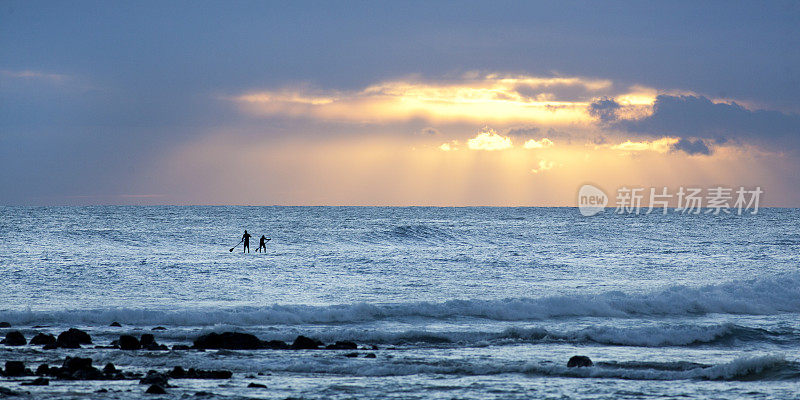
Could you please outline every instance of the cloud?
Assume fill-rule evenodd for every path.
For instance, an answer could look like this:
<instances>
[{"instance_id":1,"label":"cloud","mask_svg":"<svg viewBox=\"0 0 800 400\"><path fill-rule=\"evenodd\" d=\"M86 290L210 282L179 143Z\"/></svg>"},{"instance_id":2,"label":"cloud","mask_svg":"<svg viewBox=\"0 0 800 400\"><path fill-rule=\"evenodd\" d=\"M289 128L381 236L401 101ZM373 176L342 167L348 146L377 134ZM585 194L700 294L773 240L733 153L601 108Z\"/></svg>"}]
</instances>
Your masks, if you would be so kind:
<instances>
[{"instance_id":1,"label":"cloud","mask_svg":"<svg viewBox=\"0 0 800 400\"><path fill-rule=\"evenodd\" d=\"M427 127L420 130L419 133L420 134L424 136L434 136L439 134L439 131L436 129L431 127Z\"/></svg>"},{"instance_id":2,"label":"cloud","mask_svg":"<svg viewBox=\"0 0 800 400\"><path fill-rule=\"evenodd\" d=\"M674 151L682 151L690 155L709 155L713 152L711 150L703 140L699 139L693 139L681 138L678 142L673 144L670 148Z\"/></svg>"},{"instance_id":3,"label":"cloud","mask_svg":"<svg viewBox=\"0 0 800 400\"><path fill-rule=\"evenodd\" d=\"M532 173L537 174L554 168L555 164L553 161L541 160L540 160L538 164L538 168L535 168L531 170Z\"/></svg>"},{"instance_id":4,"label":"cloud","mask_svg":"<svg viewBox=\"0 0 800 400\"><path fill-rule=\"evenodd\" d=\"M636 142L629 140L619 144L608 146L613 150L620 150L628 152L653 151L660 153L665 153L673 149L673 146L679 142L679 138L664 137L653 141L636 141Z\"/></svg>"},{"instance_id":5,"label":"cloud","mask_svg":"<svg viewBox=\"0 0 800 400\"><path fill-rule=\"evenodd\" d=\"M540 140L530 139L524 143L523 147L526 149L538 149L550 147L554 145L553 141L547 138L543 138Z\"/></svg>"},{"instance_id":6,"label":"cloud","mask_svg":"<svg viewBox=\"0 0 800 400\"><path fill-rule=\"evenodd\" d=\"M475 150L492 151L511 149L513 146L511 139L507 137L497 134L494 130L489 129L468 140L468 146L470 150Z\"/></svg>"},{"instance_id":7,"label":"cloud","mask_svg":"<svg viewBox=\"0 0 800 400\"><path fill-rule=\"evenodd\" d=\"M358 91L316 90L306 87L255 91L228 98L238 104L247 112L260 116L288 116L327 120L359 122L396 122L417 119L451 122L537 122L553 124L568 124L578 122L591 122L591 116L586 112L589 102L600 94L613 90L613 83L609 80L574 77L540 77L525 75L510 75L489 74L485 75L466 75L456 79L444 79L436 81L417 79L394 80L376 83Z\"/></svg>"},{"instance_id":8,"label":"cloud","mask_svg":"<svg viewBox=\"0 0 800 400\"><path fill-rule=\"evenodd\" d=\"M28 70L16 71L4 70L0 70L0 75L12 78L23 79L29 79L44 80L59 83L67 80L71 77L61 74L46 73L37 71Z\"/></svg>"},{"instance_id":9,"label":"cloud","mask_svg":"<svg viewBox=\"0 0 800 400\"><path fill-rule=\"evenodd\" d=\"M669 135L684 138L700 138L724 140L731 138L745 140L790 142L796 145L800 136L800 115L764 110L750 110L734 102L715 102L703 96L682 96L660 95L656 98L652 114L646 117L637 119L618 119L613 126L629 132L656 135Z\"/></svg>"},{"instance_id":10,"label":"cloud","mask_svg":"<svg viewBox=\"0 0 800 400\"><path fill-rule=\"evenodd\" d=\"M443 151L448 151L457 150L449 143L442 143L438 148Z\"/></svg>"},{"instance_id":11,"label":"cloud","mask_svg":"<svg viewBox=\"0 0 800 400\"><path fill-rule=\"evenodd\" d=\"M589 104L589 114L604 123L613 121L617 119L617 112L621 106L613 99L606 97Z\"/></svg>"}]
</instances>

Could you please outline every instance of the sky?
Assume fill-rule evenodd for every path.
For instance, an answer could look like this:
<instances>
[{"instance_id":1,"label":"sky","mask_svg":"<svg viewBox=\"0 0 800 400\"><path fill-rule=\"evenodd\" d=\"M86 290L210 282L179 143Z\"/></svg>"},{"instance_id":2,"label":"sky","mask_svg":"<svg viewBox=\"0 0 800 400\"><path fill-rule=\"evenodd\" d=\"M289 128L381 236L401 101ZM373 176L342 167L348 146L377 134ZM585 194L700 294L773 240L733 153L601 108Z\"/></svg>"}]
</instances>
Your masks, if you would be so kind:
<instances>
[{"instance_id":1,"label":"sky","mask_svg":"<svg viewBox=\"0 0 800 400\"><path fill-rule=\"evenodd\" d=\"M796 2L505 2L421 2L111 1L1 1L0 6L0 205L143 204L531 206L573 206L580 186L591 183L612 196L619 188L742 187L763 189L762 205L800 207L800 4Z\"/></svg>"}]
</instances>

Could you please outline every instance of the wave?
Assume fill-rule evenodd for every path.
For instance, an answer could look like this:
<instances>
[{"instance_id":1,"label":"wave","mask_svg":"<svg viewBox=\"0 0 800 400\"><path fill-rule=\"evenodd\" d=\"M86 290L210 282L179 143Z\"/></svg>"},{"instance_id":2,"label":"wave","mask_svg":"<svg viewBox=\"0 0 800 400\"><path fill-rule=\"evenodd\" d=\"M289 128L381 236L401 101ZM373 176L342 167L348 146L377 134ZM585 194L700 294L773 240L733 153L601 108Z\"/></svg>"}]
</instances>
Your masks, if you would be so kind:
<instances>
[{"instance_id":1,"label":"wave","mask_svg":"<svg viewBox=\"0 0 800 400\"><path fill-rule=\"evenodd\" d=\"M800 272L755 280L732 282L695 288L683 286L675 286L651 293L631 294L615 291L600 294L493 300L453 300L440 303L424 302L371 304L362 303L326 306L280 305L218 309L191 309L167 310L116 308L87 310L39 311L0 311L0 321L7 321L18 325L56 323L108 324L112 321L140 325L164 324L194 326L205 326L219 324L246 325L355 323L390 319L415 318L449 319L463 317L502 321L542 320L569 317L604 317L693 316L713 313L747 315L769 315L800 312Z\"/></svg>"},{"instance_id":2,"label":"wave","mask_svg":"<svg viewBox=\"0 0 800 400\"><path fill-rule=\"evenodd\" d=\"M378 357L377 361L363 358L325 357L300 357L292 355L258 358L248 357L243 353L225 352L226 357L204 358L192 358L195 368L214 369L228 369L238 372L252 372L287 373L355 376L405 376L423 374L476 376L511 374L574 378L594 378L667 381L676 380L717 380L721 381L752 380L795 380L800 378L800 365L780 355L764 355L738 358L726 363L713 365L682 361L660 362L617 362L613 361L599 362L592 367L568 368L561 362L544 361L482 360L467 358L428 359L424 357ZM102 363L109 362L122 365L149 366L161 359L166 365L175 361L165 356L146 357L136 356L119 352L101 356L98 361Z\"/></svg>"}]
</instances>

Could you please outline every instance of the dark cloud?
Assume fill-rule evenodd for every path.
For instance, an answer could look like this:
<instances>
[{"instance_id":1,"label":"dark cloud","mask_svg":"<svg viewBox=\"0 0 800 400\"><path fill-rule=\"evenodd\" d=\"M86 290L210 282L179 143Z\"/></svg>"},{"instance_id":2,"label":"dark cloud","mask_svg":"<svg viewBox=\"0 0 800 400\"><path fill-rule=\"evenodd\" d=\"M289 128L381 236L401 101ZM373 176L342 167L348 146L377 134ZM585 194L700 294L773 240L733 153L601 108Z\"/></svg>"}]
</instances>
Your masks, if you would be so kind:
<instances>
[{"instance_id":1,"label":"dark cloud","mask_svg":"<svg viewBox=\"0 0 800 400\"><path fill-rule=\"evenodd\" d=\"M420 134L424 136L432 136L440 134L438 133L440 132L436 129L431 127L425 127L419 131L419 135Z\"/></svg>"},{"instance_id":2,"label":"dark cloud","mask_svg":"<svg viewBox=\"0 0 800 400\"><path fill-rule=\"evenodd\" d=\"M516 127L508 129L506 133L507 136L524 138L537 137L540 133L540 129L537 127Z\"/></svg>"},{"instance_id":3,"label":"dark cloud","mask_svg":"<svg viewBox=\"0 0 800 400\"><path fill-rule=\"evenodd\" d=\"M713 152L704 141L700 139L694 139L681 138L678 142L671 146L671 151L682 151L690 155L709 155Z\"/></svg>"},{"instance_id":4,"label":"dark cloud","mask_svg":"<svg viewBox=\"0 0 800 400\"><path fill-rule=\"evenodd\" d=\"M605 123L611 122L617 119L617 112L620 106L615 100L605 97L590 104L589 109L589 114L594 117Z\"/></svg>"},{"instance_id":5,"label":"dark cloud","mask_svg":"<svg viewBox=\"0 0 800 400\"><path fill-rule=\"evenodd\" d=\"M652 115L645 118L634 120L616 120L612 126L631 132L656 135L667 135L685 138L705 138L712 139L719 143L729 139L791 146L796 148L800 143L800 115L764 110L749 110L734 102L728 103L715 103L706 97L698 96L677 96L661 95L657 97Z\"/></svg>"}]
</instances>

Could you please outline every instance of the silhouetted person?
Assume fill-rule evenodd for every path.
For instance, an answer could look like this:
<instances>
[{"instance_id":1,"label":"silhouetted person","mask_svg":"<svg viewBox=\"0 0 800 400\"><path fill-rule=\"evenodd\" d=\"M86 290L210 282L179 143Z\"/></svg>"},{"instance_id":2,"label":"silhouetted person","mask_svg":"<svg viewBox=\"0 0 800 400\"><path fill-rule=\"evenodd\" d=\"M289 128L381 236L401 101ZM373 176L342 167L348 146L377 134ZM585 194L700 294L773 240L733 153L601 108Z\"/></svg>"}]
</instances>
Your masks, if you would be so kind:
<instances>
[{"instance_id":1,"label":"silhouetted person","mask_svg":"<svg viewBox=\"0 0 800 400\"><path fill-rule=\"evenodd\" d=\"M243 250L243 254L246 250L246 252L250 252L249 245L249 240L251 236L245 229L243 236L242 235L242 240L244 243Z\"/></svg>"},{"instance_id":2,"label":"silhouetted person","mask_svg":"<svg viewBox=\"0 0 800 400\"><path fill-rule=\"evenodd\" d=\"M257 250L257 252L261 251L263 249L264 252L266 252L266 241L270 240L271 239L267 239L264 235L262 235L259 242L259 246Z\"/></svg>"}]
</instances>

